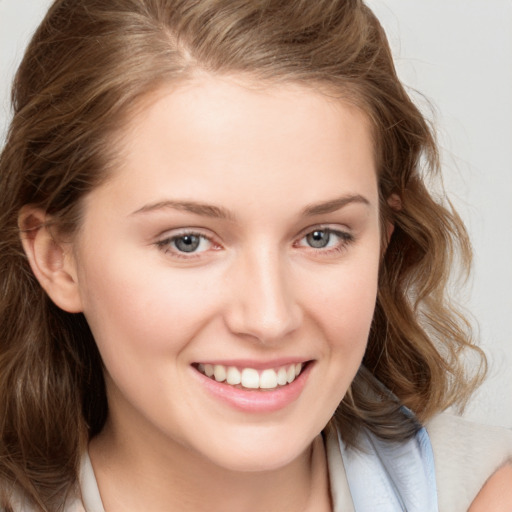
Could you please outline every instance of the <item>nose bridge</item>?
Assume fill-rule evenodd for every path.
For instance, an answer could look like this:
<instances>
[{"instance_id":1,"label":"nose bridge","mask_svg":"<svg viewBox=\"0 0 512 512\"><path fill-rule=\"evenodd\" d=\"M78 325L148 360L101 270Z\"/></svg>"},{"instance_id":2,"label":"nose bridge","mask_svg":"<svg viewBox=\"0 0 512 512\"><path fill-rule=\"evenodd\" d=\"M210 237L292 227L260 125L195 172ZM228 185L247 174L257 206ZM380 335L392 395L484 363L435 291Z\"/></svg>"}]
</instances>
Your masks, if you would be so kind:
<instances>
[{"instance_id":1,"label":"nose bridge","mask_svg":"<svg viewBox=\"0 0 512 512\"><path fill-rule=\"evenodd\" d=\"M230 327L235 332L252 336L266 343L281 339L298 327L301 319L300 309L296 301L290 281L286 261L277 248L262 245L256 250L248 251L241 260L235 273L234 291L230 314Z\"/></svg>"}]
</instances>

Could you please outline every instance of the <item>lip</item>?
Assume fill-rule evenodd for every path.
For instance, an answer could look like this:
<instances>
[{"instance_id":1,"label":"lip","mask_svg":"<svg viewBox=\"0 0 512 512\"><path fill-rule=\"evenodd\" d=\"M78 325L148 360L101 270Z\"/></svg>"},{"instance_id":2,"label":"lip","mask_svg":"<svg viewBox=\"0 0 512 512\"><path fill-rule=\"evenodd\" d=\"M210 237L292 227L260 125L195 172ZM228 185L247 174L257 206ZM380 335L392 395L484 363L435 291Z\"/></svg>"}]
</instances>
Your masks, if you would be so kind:
<instances>
[{"instance_id":1,"label":"lip","mask_svg":"<svg viewBox=\"0 0 512 512\"><path fill-rule=\"evenodd\" d=\"M220 402L240 411L251 413L269 413L281 410L296 401L304 388L315 361L307 361L307 363L299 376L291 383L284 386L268 390L254 390L237 388L223 382L218 382L204 375L191 365L194 376L209 395ZM227 363L231 366L249 367L257 370L282 366L275 361L258 364L238 360ZM293 364L293 361L288 359L285 364ZM305 362L304 360L298 360L294 363ZM224 361L216 364L226 364Z\"/></svg>"}]
</instances>

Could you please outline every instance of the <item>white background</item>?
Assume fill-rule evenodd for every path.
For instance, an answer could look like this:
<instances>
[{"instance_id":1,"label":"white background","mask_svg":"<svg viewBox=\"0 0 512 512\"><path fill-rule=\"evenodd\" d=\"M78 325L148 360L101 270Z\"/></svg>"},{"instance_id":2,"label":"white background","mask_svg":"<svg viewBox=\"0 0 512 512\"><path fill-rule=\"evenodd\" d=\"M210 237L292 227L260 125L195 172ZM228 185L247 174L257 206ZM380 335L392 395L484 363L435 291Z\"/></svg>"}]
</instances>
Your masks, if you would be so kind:
<instances>
[{"instance_id":1,"label":"white background","mask_svg":"<svg viewBox=\"0 0 512 512\"><path fill-rule=\"evenodd\" d=\"M369 0L388 33L400 76L407 86L424 94L436 107L434 120L439 132L445 172L445 185L470 230L475 250L475 265L474 276L467 293L467 305L478 321L481 343L489 357L490 367L489 377L469 406L466 415L480 422L512 427L512 8L512 0ZM4 136L10 115L8 98L11 79L30 35L50 4L50 0L0 0L0 142Z\"/></svg>"}]
</instances>

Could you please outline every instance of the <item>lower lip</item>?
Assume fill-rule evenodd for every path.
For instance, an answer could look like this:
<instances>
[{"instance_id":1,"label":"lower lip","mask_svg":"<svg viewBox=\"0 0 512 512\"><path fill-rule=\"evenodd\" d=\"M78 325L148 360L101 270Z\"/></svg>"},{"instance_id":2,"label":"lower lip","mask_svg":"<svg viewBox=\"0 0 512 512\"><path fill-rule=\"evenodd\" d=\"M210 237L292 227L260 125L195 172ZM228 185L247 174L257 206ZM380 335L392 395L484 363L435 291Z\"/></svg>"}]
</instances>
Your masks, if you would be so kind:
<instances>
[{"instance_id":1,"label":"lower lip","mask_svg":"<svg viewBox=\"0 0 512 512\"><path fill-rule=\"evenodd\" d=\"M300 375L291 383L273 390L249 390L237 388L223 382L218 382L204 375L194 368L192 368L197 377L210 395L234 408L245 412L256 413L268 413L278 411L286 407L298 399L305 385L313 364L311 361L302 371Z\"/></svg>"}]
</instances>

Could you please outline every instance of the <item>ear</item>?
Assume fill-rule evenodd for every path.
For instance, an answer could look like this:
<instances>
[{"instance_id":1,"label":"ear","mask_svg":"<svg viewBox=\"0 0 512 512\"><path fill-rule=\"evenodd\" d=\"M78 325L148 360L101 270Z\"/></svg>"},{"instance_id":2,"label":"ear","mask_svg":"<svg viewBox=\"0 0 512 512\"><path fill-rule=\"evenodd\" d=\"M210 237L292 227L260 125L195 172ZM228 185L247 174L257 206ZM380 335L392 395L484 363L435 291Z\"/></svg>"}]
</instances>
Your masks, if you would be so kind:
<instances>
[{"instance_id":1,"label":"ear","mask_svg":"<svg viewBox=\"0 0 512 512\"><path fill-rule=\"evenodd\" d=\"M390 222L391 221L386 221L386 248L389 243L392 235L394 231L395 227L394 223Z\"/></svg>"},{"instance_id":2,"label":"ear","mask_svg":"<svg viewBox=\"0 0 512 512\"><path fill-rule=\"evenodd\" d=\"M402 203L401 199L397 194L393 193L388 197L387 201L388 205L392 210L396 212L402 210ZM386 223L386 248L389 243L392 235L394 231L395 227L394 223L388 220Z\"/></svg>"},{"instance_id":3,"label":"ear","mask_svg":"<svg viewBox=\"0 0 512 512\"><path fill-rule=\"evenodd\" d=\"M21 241L32 271L42 287L57 306L70 313L77 313L82 311L82 307L76 273L76 264L72 249L72 244L57 240L52 232L51 219L43 210L29 206L24 206L18 217Z\"/></svg>"}]
</instances>

